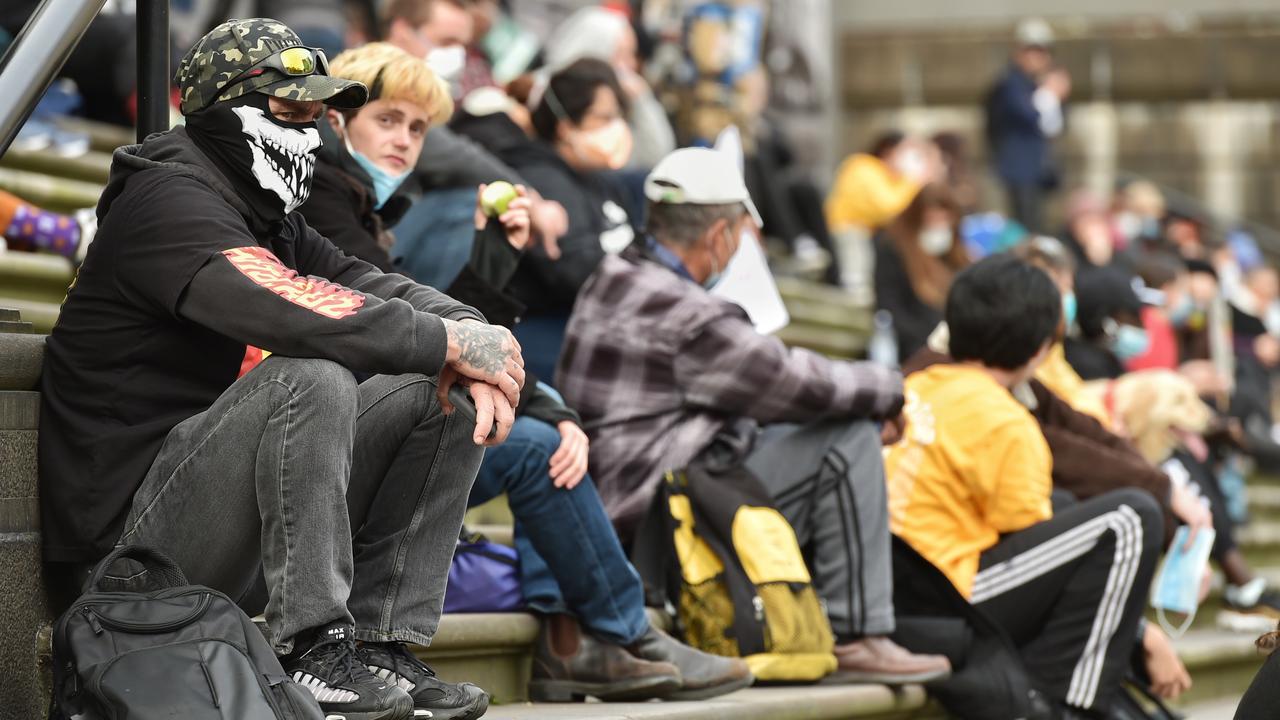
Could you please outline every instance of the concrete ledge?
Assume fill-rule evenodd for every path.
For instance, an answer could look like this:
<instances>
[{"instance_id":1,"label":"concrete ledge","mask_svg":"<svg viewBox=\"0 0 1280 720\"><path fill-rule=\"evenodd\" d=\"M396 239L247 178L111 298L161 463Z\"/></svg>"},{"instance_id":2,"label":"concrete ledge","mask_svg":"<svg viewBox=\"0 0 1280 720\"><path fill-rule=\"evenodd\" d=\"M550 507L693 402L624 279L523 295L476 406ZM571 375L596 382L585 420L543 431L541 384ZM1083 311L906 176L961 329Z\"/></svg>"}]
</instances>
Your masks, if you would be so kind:
<instances>
[{"instance_id":1,"label":"concrete ledge","mask_svg":"<svg viewBox=\"0 0 1280 720\"><path fill-rule=\"evenodd\" d=\"M2 333L0 337L0 391L27 391L35 389L39 378L44 354L45 336L32 334ZM0 405L0 428L6 427L4 418L7 417L4 405Z\"/></svg>"},{"instance_id":2,"label":"concrete ledge","mask_svg":"<svg viewBox=\"0 0 1280 720\"><path fill-rule=\"evenodd\" d=\"M751 688L708 701L692 702L605 703L516 705L492 708L485 716L494 720L593 718L597 720L648 720L656 718L667 720L840 720L853 718L882 719L916 717L927 705L925 692L918 686L907 686L896 690L876 685L814 686Z\"/></svg>"},{"instance_id":3,"label":"concrete ledge","mask_svg":"<svg viewBox=\"0 0 1280 720\"><path fill-rule=\"evenodd\" d=\"M436 670L441 678L453 682L472 681L490 693L496 703L516 703L527 701L527 683L531 674L533 644L538 634L538 623L532 616L521 613L504 614L452 614L442 616L439 628L431 646L415 648L416 653Z\"/></svg>"}]
</instances>

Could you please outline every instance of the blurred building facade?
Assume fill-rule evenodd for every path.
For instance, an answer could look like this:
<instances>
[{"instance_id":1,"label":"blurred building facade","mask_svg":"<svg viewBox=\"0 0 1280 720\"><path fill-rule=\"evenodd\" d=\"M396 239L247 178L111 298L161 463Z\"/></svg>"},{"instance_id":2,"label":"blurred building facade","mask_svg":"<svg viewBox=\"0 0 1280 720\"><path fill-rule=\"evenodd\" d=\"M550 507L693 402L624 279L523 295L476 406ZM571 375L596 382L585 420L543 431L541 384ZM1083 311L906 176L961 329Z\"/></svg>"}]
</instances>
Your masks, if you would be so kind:
<instances>
[{"instance_id":1,"label":"blurred building facade","mask_svg":"<svg viewBox=\"0 0 1280 720\"><path fill-rule=\"evenodd\" d=\"M1228 220L1245 219L1280 229L1280 76L1273 69L1280 54L1280 4L1274 0L1079 0L1068 4L1038 0L967 0L962 4L925 0L836 0L832 5L836 50L835 91L840 109L835 142L845 152L863 148L878 133L890 127L924 133L953 129L968 138L976 169L985 167L982 101L987 89L1008 61L1015 22L1030 15L1044 17L1055 28L1055 57L1072 73L1073 87L1065 134L1056 145L1067 186L1084 185L1105 193L1124 175L1140 175L1204 201L1209 210ZM984 201L997 208L1004 200L990 177L984 184Z\"/></svg>"}]
</instances>

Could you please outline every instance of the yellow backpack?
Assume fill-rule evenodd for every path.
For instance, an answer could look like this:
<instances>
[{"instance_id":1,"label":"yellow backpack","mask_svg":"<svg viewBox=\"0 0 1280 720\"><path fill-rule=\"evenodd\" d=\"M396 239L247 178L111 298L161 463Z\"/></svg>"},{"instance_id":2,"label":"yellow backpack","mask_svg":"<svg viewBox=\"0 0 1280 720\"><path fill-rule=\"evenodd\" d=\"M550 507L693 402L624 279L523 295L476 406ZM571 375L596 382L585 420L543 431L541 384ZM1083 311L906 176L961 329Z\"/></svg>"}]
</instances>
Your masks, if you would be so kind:
<instances>
[{"instance_id":1,"label":"yellow backpack","mask_svg":"<svg viewBox=\"0 0 1280 720\"><path fill-rule=\"evenodd\" d=\"M651 510L633 545L633 561L644 579L651 599L667 607L677 620L677 628L689 645L710 653L744 658L759 681L816 681L835 671L834 639L825 610L816 593L793 529L777 509L759 481L742 467L716 475L695 464L684 471L668 473Z\"/></svg>"}]
</instances>

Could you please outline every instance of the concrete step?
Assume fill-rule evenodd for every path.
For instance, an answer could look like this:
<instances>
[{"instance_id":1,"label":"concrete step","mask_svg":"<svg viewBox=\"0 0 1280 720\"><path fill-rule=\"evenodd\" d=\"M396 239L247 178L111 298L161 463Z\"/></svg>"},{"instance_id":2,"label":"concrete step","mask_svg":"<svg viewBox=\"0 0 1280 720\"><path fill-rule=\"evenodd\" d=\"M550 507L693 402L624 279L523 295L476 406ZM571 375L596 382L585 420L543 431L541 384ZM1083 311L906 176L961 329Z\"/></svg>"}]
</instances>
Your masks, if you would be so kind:
<instances>
[{"instance_id":1,"label":"concrete step","mask_svg":"<svg viewBox=\"0 0 1280 720\"><path fill-rule=\"evenodd\" d=\"M537 622L527 614L445 615L431 648L418 648L418 654L449 681L473 681L493 694L498 705L486 716L498 719L539 718L598 718L604 720L646 720L650 718L683 718L689 720L748 720L754 718L810 720L852 718L932 718L940 715L936 705L928 703L921 687L909 686L895 690L881 686L803 686L750 688L715 700L694 703L528 704L526 684L531 670L532 646L537 636ZM1187 707L1240 697L1264 659L1252 645L1256 635L1198 628L1174 642L1193 678L1193 687L1180 703Z\"/></svg>"},{"instance_id":2,"label":"concrete step","mask_svg":"<svg viewBox=\"0 0 1280 720\"><path fill-rule=\"evenodd\" d=\"M452 682L466 681L475 683L489 692L497 703L519 703L527 700L527 683L531 673L532 651L538 632L538 622L531 615L520 613L484 614L449 614L442 616L438 631L430 647L417 647L416 652L437 671L440 677Z\"/></svg>"},{"instance_id":3,"label":"concrete step","mask_svg":"<svg viewBox=\"0 0 1280 720\"><path fill-rule=\"evenodd\" d=\"M598 720L648 720L660 718L668 720L817 720L872 719L883 720L938 716L936 709L929 705L923 689L918 686L908 686L894 690L885 686L866 685L862 686L812 686L751 688L710 700L698 702L651 702L645 703L521 704L490 708L485 719L502 720L592 718Z\"/></svg>"},{"instance_id":4,"label":"concrete step","mask_svg":"<svg viewBox=\"0 0 1280 720\"><path fill-rule=\"evenodd\" d=\"M1193 680L1193 687L1179 702L1184 706L1228 698L1240 698L1265 658L1255 649L1254 642L1256 636L1226 631L1205 629L1191 631L1173 642Z\"/></svg>"}]
</instances>

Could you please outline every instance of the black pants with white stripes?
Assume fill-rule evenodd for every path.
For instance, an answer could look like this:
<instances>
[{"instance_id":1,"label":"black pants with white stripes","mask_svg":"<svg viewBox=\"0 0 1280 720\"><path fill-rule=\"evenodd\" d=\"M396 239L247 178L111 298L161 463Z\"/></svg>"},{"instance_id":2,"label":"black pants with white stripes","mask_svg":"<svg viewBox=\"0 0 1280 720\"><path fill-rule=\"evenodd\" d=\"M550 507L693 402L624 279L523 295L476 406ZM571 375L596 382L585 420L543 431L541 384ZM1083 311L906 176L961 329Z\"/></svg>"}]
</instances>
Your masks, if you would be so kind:
<instances>
[{"instance_id":1,"label":"black pants with white stripes","mask_svg":"<svg viewBox=\"0 0 1280 720\"><path fill-rule=\"evenodd\" d=\"M1125 671L1160 549L1162 537L1162 512L1153 498L1143 491L1124 488L1058 510L1052 519L1008 535L983 555L970 600L1004 628L1018 648L1027 667L1040 689L1053 699L1074 707L1101 710L1108 707Z\"/></svg>"}]
</instances>

